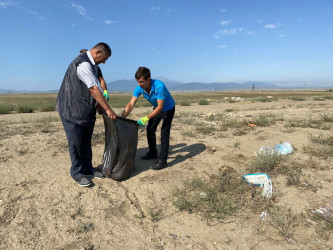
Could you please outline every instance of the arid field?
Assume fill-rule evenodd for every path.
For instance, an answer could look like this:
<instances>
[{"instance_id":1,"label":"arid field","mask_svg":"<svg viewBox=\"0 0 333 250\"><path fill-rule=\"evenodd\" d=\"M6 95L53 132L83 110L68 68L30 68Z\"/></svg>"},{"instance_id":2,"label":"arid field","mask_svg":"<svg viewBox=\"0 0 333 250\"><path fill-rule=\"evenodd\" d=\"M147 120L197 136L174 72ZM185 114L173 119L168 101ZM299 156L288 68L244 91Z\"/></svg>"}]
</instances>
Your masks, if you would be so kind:
<instances>
[{"instance_id":1,"label":"arid field","mask_svg":"<svg viewBox=\"0 0 333 250\"><path fill-rule=\"evenodd\" d=\"M312 211L333 202L333 91L263 92L172 93L177 103L171 133L168 168L157 171L149 169L155 160L144 161L139 158L147 152L146 132L140 130L134 171L129 178L119 183L109 178L93 180L93 184L90 188L79 187L69 175L70 161L65 134L58 114L53 110L56 94L0 95L0 122L0 249L196 249L333 249L333 214L322 217L315 215ZM241 177L251 173L267 173L273 182L273 196L269 198L262 197L260 187L249 186ZM93 166L100 169L104 150L104 123L98 114L93 139ZM263 146L272 147L283 142L290 142L294 151L289 155L259 154L259 149ZM119 115L122 111L132 94L115 94L110 95L110 104ZM141 100L128 118L136 120L152 110L145 100ZM159 143L160 124L157 135Z\"/></svg>"}]
</instances>

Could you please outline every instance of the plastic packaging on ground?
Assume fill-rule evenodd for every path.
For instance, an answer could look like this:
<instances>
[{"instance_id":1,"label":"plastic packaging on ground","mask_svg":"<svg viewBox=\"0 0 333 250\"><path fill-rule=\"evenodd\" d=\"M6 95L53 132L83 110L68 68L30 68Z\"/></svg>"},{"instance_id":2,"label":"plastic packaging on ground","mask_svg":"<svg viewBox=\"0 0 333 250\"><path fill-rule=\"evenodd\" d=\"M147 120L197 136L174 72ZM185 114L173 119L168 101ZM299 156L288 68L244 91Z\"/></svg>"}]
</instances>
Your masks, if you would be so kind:
<instances>
[{"instance_id":1,"label":"plastic packaging on ground","mask_svg":"<svg viewBox=\"0 0 333 250\"><path fill-rule=\"evenodd\" d=\"M328 222L333 223L333 202L329 202L329 203L322 205L316 206L315 208L308 210L312 213L327 221Z\"/></svg>"},{"instance_id":2,"label":"plastic packaging on ground","mask_svg":"<svg viewBox=\"0 0 333 250\"><path fill-rule=\"evenodd\" d=\"M275 144L273 148L273 149L267 146L262 146L259 150L259 154L272 154L287 155L292 153L293 151L293 149L292 145L288 142L284 142L281 144Z\"/></svg>"},{"instance_id":3,"label":"plastic packaging on ground","mask_svg":"<svg viewBox=\"0 0 333 250\"><path fill-rule=\"evenodd\" d=\"M288 142L284 142L281 144L276 144L273 148L274 151L279 154L283 155L287 155L293 152L293 148L291 144Z\"/></svg>"},{"instance_id":4,"label":"plastic packaging on ground","mask_svg":"<svg viewBox=\"0 0 333 250\"><path fill-rule=\"evenodd\" d=\"M248 174L243 176L243 179L250 185L254 185L259 186L262 188L263 188L262 196L267 198L271 198L273 190L273 187L272 182L269 176L265 173L256 173L254 174Z\"/></svg>"},{"instance_id":5,"label":"plastic packaging on ground","mask_svg":"<svg viewBox=\"0 0 333 250\"><path fill-rule=\"evenodd\" d=\"M275 153L273 149L267 146L261 146L261 148L259 150L259 154L269 154L271 155Z\"/></svg>"}]
</instances>

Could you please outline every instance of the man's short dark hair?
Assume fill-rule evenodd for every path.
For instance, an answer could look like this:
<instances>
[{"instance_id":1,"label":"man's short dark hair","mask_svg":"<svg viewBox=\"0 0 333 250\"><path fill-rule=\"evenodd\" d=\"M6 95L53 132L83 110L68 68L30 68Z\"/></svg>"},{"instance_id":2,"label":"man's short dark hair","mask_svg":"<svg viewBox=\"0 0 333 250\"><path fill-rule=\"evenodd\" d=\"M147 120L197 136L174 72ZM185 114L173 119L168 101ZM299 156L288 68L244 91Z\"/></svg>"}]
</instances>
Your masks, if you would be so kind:
<instances>
[{"instance_id":1,"label":"man's short dark hair","mask_svg":"<svg viewBox=\"0 0 333 250\"><path fill-rule=\"evenodd\" d=\"M80 54L84 53L88 51L87 49L81 49L80 52Z\"/></svg>"},{"instance_id":2,"label":"man's short dark hair","mask_svg":"<svg viewBox=\"0 0 333 250\"><path fill-rule=\"evenodd\" d=\"M97 44L92 48L95 49L99 49L105 54L109 56L111 56L111 48L105 43L101 42Z\"/></svg>"},{"instance_id":3,"label":"man's short dark hair","mask_svg":"<svg viewBox=\"0 0 333 250\"><path fill-rule=\"evenodd\" d=\"M146 81L149 78L151 78L151 74L149 69L145 67L139 67L135 74L135 79L140 79L142 76Z\"/></svg>"}]
</instances>

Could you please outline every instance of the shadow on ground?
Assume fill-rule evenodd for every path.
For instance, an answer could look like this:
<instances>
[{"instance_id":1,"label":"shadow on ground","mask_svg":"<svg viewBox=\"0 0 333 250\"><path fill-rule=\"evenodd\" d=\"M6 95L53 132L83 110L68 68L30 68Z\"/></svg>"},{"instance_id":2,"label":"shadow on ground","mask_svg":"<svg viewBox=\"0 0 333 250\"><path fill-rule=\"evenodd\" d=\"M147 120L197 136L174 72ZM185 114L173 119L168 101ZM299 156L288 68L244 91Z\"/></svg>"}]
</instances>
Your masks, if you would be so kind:
<instances>
[{"instance_id":1,"label":"shadow on ground","mask_svg":"<svg viewBox=\"0 0 333 250\"><path fill-rule=\"evenodd\" d=\"M190 145L185 144L187 143L179 143L181 144L174 145L170 145L169 150L168 162L168 166L169 168L178 164L201 153L206 149L206 145L201 143L197 143ZM159 159L145 160L141 160L141 157L145 155L148 151L150 149L146 148L139 148L141 149L137 149L136 156L135 164L135 168L130 177L129 178L133 177L141 173L142 172L149 170L151 165L153 165ZM184 152L188 153L184 155L183 154ZM159 147L158 150L159 152ZM183 155L178 155L181 154Z\"/></svg>"}]
</instances>

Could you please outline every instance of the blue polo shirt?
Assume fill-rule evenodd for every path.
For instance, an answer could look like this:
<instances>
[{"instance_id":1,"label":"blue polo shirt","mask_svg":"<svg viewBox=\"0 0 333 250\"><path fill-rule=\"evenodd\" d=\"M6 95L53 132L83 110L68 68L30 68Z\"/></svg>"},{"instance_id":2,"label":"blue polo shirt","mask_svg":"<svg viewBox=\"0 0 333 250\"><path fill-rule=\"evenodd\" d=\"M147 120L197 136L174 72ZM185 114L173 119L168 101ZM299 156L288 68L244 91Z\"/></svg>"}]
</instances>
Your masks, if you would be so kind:
<instances>
[{"instance_id":1,"label":"blue polo shirt","mask_svg":"<svg viewBox=\"0 0 333 250\"><path fill-rule=\"evenodd\" d=\"M133 95L133 96L137 98L142 94L143 94L144 98L148 100L154 107L155 109L158 105L156 100L164 100L164 105L162 111L168 111L172 109L175 105L175 103L170 93L166 87L164 83L158 80L151 79L151 89L150 93L149 93L138 85L135 89Z\"/></svg>"}]
</instances>

